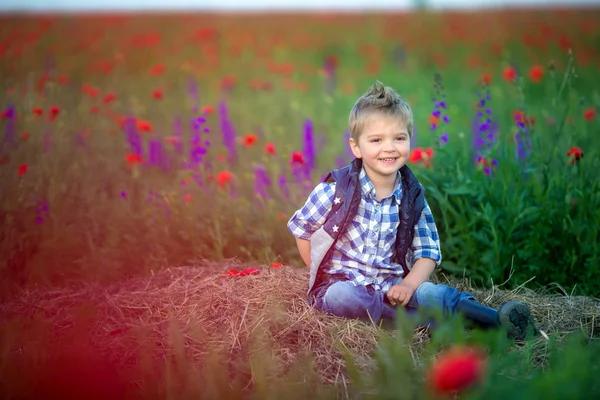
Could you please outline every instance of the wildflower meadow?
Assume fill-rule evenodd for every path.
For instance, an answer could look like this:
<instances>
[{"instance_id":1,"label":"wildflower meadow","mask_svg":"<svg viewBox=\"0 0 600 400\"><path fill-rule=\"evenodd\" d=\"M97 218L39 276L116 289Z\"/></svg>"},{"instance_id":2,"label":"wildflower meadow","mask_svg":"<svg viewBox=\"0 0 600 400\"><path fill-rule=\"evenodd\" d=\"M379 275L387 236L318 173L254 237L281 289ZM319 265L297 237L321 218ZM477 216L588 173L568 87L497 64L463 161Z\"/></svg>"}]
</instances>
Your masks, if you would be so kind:
<instances>
[{"instance_id":1,"label":"wildflower meadow","mask_svg":"<svg viewBox=\"0 0 600 400\"><path fill-rule=\"evenodd\" d=\"M600 9L554 9L378 14L161 14L0 16L0 180L1 385L5 398L146 398L307 398L511 398L580 399L598 397L600 301L600 144ZM433 334L420 331L403 319L390 328L328 317L304 304L309 275L285 224L327 172L351 162L347 118L356 99L377 80L396 89L412 107L415 125L409 166L424 186L440 233L443 261L435 279L470 290L491 306L513 298L527 300L544 335L520 344L508 342L501 333L466 330L460 318L444 322Z\"/></svg>"}]
</instances>

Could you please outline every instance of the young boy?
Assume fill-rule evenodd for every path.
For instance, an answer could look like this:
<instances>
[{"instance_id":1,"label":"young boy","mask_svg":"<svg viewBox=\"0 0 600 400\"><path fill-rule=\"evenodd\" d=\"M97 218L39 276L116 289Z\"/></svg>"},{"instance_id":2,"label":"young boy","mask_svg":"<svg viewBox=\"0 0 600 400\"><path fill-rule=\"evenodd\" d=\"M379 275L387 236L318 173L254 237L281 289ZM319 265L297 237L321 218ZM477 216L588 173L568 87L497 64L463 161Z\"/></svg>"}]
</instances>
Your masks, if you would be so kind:
<instances>
[{"instance_id":1,"label":"young boy","mask_svg":"<svg viewBox=\"0 0 600 400\"><path fill-rule=\"evenodd\" d=\"M521 340L536 329L529 309L524 303L510 302L504 304L497 310L481 305L471 294L444 285L427 282L442 260L438 234L432 213L424 195L424 189L406 164L409 158L413 124L412 112L408 104L391 88L376 82L354 105L349 118L350 138L349 143L355 158L349 165L329 173L325 179L314 188L303 207L294 213L288 223L288 228L295 237L301 257L310 269L308 303L316 309L341 317L367 319L377 322L383 319L394 319L397 306L405 307L409 312L421 308L441 308L444 314L460 313L481 328L506 327L511 338Z\"/></svg>"}]
</instances>

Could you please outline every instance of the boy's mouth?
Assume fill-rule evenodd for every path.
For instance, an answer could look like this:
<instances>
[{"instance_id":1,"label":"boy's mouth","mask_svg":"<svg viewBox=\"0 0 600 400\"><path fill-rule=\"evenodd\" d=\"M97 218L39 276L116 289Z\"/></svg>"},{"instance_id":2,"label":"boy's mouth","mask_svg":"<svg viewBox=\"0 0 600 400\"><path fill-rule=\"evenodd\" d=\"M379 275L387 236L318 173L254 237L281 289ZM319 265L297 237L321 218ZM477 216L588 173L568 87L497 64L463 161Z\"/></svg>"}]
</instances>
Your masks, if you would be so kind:
<instances>
[{"instance_id":1,"label":"boy's mouth","mask_svg":"<svg viewBox=\"0 0 600 400\"><path fill-rule=\"evenodd\" d=\"M380 158L379 160L386 163L392 163L396 161L397 157L392 157L390 158Z\"/></svg>"}]
</instances>

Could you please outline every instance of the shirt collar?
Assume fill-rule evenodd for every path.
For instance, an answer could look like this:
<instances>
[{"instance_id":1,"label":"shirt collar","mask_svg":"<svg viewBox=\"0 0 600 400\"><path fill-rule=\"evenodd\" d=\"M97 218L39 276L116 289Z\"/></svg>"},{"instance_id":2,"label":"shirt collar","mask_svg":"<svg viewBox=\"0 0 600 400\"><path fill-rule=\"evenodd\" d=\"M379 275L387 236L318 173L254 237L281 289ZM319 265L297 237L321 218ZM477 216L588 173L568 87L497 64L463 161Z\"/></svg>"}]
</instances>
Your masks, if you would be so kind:
<instances>
[{"instance_id":1,"label":"shirt collar","mask_svg":"<svg viewBox=\"0 0 600 400\"><path fill-rule=\"evenodd\" d=\"M359 181L363 195L372 199L376 199L375 187L370 179L367 175L363 165L359 174ZM402 193L402 180L400 171L398 169L396 181L396 186L391 194L395 199L398 204L400 204Z\"/></svg>"}]
</instances>

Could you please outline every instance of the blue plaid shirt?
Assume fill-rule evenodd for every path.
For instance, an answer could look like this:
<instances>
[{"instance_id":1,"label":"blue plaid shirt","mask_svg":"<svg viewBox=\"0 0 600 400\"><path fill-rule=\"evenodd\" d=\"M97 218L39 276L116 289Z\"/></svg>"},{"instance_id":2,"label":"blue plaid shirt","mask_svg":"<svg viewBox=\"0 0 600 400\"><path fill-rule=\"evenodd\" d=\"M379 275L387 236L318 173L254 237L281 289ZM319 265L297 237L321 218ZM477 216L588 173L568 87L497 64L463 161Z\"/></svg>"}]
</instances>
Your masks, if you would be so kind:
<instances>
[{"instance_id":1,"label":"blue plaid shirt","mask_svg":"<svg viewBox=\"0 0 600 400\"><path fill-rule=\"evenodd\" d=\"M397 229L399 225L399 206L402 199L402 181L399 171L396 186L393 193L380 201L376 199L375 187L366 174L363 166L359 176L362 194L358 211L346 232L341 235L335 244L331 259L325 262L322 269L329 274L342 274L355 285L372 285L374 289L387 292L397 278L403 276L404 272L400 264L393 262ZM321 182L314 188L303 207L294 213L287 224L288 228L295 237L309 240L312 234L322 226L331 208L335 191L335 182L329 183ZM430 207L425 200L425 206L418 222L414 228L414 239L408 254L404 255L410 269L417 259L425 257L433 259L438 267L442 260L438 233Z\"/></svg>"}]
</instances>

